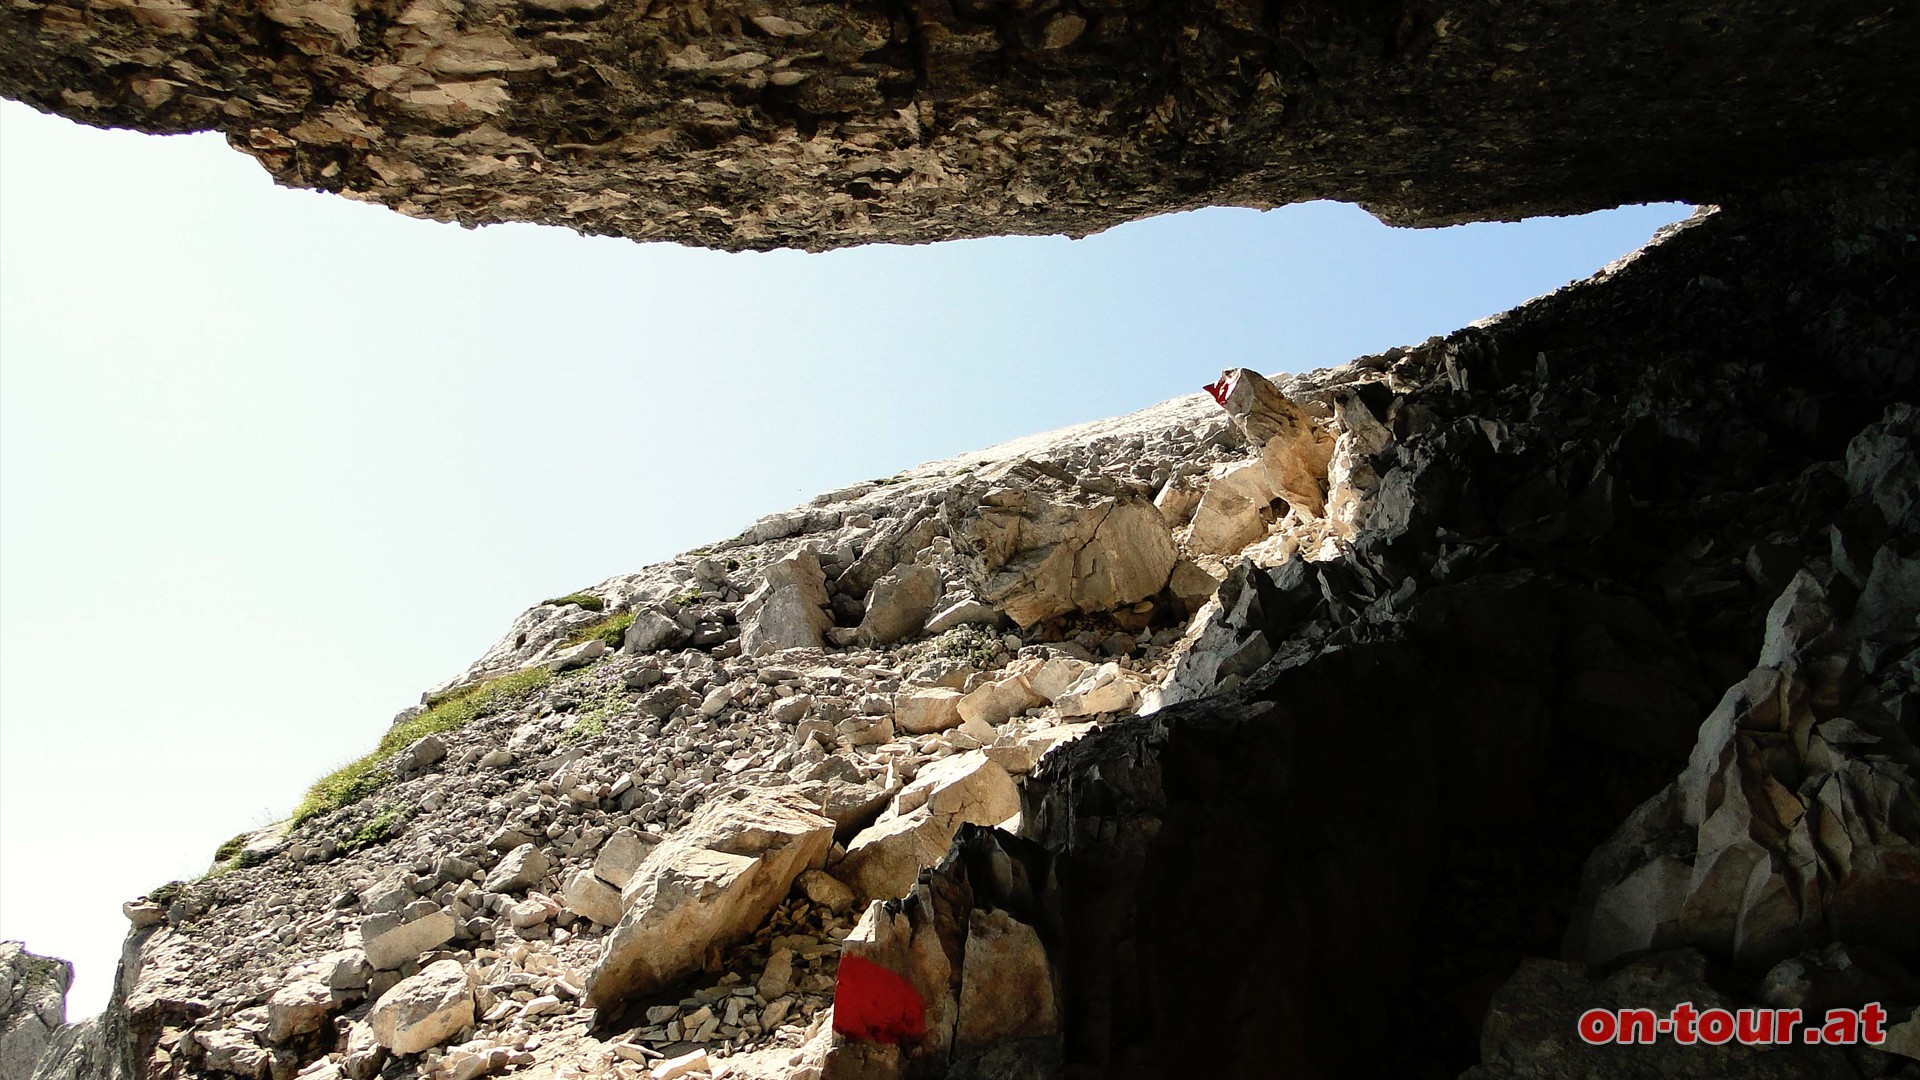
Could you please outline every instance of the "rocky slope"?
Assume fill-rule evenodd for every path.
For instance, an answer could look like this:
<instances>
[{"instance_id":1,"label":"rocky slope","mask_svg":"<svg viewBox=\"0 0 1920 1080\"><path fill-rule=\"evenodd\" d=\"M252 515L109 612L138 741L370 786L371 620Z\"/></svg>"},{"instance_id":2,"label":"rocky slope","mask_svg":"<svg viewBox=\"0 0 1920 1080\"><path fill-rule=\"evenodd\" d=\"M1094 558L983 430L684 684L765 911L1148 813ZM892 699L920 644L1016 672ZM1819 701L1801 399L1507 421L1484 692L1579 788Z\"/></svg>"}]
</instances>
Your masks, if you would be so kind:
<instances>
[{"instance_id":1,"label":"rocky slope","mask_svg":"<svg viewBox=\"0 0 1920 1080\"><path fill-rule=\"evenodd\" d=\"M1194 665L1219 666L1195 636L1220 610L1211 593L1250 542L1276 559L1306 544L1333 551L1343 528L1297 515L1268 487L1245 436L1212 399L1198 394L1132 416L1032 438L825 495L709 548L532 608L468 671L395 718L394 752L321 781L294 821L234 839L201 881L173 884L127 906L135 928L111 1015L125 1017L135 1073L282 1076L313 1063L354 1078L390 1068L461 1077L507 1068L576 1066L596 1073L702 1049L716 1062L808 1041L832 1003L842 946L870 904L907 894L966 824L999 825L1020 817L1020 780L1050 747L1163 697L1198 693ZM1323 489L1341 394L1388 378L1380 360L1283 382L1303 402L1301 437L1328 450L1294 487ZM476 988L452 1016L382 1029L380 1008L448 959ZM89 1075L86 1064L52 1055L43 1076ZM1231 500L1209 491L1215 474L1239 478ZM1051 985L1043 954L1026 961Z\"/></svg>"},{"instance_id":2,"label":"rocky slope","mask_svg":"<svg viewBox=\"0 0 1920 1080\"><path fill-rule=\"evenodd\" d=\"M1920 786L1920 430L1914 161L1834 169L1750 204L1702 214L1601 275L1445 338L1273 383L1241 370L1201 395L828 493L723 543L532 608L468 671L399 716L383 750L319 784L294 821L235 839L206 877L128 904L133 928L109 1013L53 1038L36 1077L707 1076L1473 1076L1920 1076ZM1573 1019L1596 1002L1666 1007L1682 1000L1820 1006L1883 1000L1896 1022L1883 1048L1585 1047Z\"/></svg>"}]
</instances>

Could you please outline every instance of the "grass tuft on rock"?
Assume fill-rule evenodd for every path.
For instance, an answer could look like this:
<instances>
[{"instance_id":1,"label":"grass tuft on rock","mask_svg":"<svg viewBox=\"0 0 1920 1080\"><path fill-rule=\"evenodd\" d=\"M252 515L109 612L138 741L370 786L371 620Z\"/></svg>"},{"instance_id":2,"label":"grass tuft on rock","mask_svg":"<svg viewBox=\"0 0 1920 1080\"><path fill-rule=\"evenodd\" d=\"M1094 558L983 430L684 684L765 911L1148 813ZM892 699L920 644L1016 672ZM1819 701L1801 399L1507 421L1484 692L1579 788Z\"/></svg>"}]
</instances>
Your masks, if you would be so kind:
<instances>
[{"instance_id":1,"label":"grass tuft on rock","mask_svg":"<svg viewBox=\"0 0 1920 1080\"><path fill-rule=\"evenodd\" d=\"M550 599L544 602L546 605L561 606L572 604L596 612L604 611L606 604L605 600L592 594L581 592L575 592L562 597Z\"/></svg>"},{"instance_id":2,"label":"grass tuft on rock","mask_svg":"<svg viewBox=\"0 0 1920 1080\"><path fill-rule=\"evenodd\" d=\"M22 989L29 991L50 985L58 986L58 974L62 965L60 960L28 953L23 950L19 959L22 969Z\"/></svg>"},{"instance_id":3,"label":"grass tuft on rock","mask_svg":"<svg viewBox=\"0 0 1920 1080\"><path fill-rule=\"evenodd\" d=\"M604 735L606 730L605 718L601 712L595 711L582 716L560 736L560 743L567 744L581 742Z\"/></svg>"},{"instance_id":4,"label":"grass tuft on rock","mask_svg":"<svg viewBox=\"0 0 1920 1080\"><path fill-rule=\"evenodd\" d=\"M636 616L634 612L626 612L611 616L575 631L569 636L568 645L577 645L593 638L598 637L614 650L623 646L625 633L634 621Z\"/></svg>"},{"instance_id":5,"label":"grass tuft on rock","mask_svg":"<svg viewBox=\"0 0 1920 1080\"><path fill-rule=\"evenodd\" d=\"M237 858L242 852L252 833L244 832L236 835L221 845L216 851L214 862L221 863Z\"/></svg>"},{"instance_id":6,"label":"grass tuft on rock","mask_svg":"<svg viewBox=\"0 0 1920 1080\"><path fill-rule=\"evenodd\" d=\"M392 770L383 767L388 760L411 743L427 735L453 731L478 718L498 712L551 681L554 673L541 666L452 691L435 699L425 712L390 729L373 752L332 772L315 783L292 814L294 826L364 798L392 781Z\"/></svg>"}]
</instances>

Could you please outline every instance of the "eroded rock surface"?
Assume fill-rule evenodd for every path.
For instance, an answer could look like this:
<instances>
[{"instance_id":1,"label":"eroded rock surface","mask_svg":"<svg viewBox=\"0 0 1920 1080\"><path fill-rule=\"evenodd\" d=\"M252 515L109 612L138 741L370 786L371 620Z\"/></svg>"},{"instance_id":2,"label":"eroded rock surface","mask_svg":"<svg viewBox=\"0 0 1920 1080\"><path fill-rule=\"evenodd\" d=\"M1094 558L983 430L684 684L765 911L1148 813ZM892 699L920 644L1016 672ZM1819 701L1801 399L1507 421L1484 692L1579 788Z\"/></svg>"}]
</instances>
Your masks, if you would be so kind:
<instances>
[{"instance_id":1,"label":"eroded rock surface","mask_svg":"<svg viewBox=\"0 0 1920 1080\"><path fill-rule=\"evenodd\" d=\"M1262 377L1240 356L1215 398L1192 397L829 492L705 549L529 608L487 654L395 719L458 706L462 722L371 765L341 797L224 847L212 874L136 899L113 1002L97 1023L52 1029L47 997L10 993L8 1064L38 1053L40 1077L570 1077L1167 1076L1195 1072L1266 1076L1277 1059L1315 1075L1638 1076L1670 1059L1580 1053L1567 1012L1637 994L1813 1004L1882 997L1900 1022L1882 1051L1688 1057L1675 1074L1901 1076L1916 1049L1916 537L1915 96L1904 88L1913 14L1883 5L1498 5L1192 10L641 6L615 1L204 4L28 1L0 10L0 89L95 122L222 130L280 177L467 223L515 219L745 248L1097 226L1176 206L1344 195L1415 222L1676 195L1727 202L1590 280L1454 334L1305 375Z\"/></svg>"},{"instance_id":2,"label":"eroded rock surface","mask_svg":"<svg viewBox=\"0 0 1920 1080\"><path fill-rule=\"evenodd\" d=\"M1166 520L1144 492L1122 482L1073 475L1061 467L1021 460L1003 470L987 470L976 483L955 488L946 506L948 527L976 593L1021 627L1076 612L1105 612L1143 600L1163 590L1178 556Z\"/></svg>"},{"instance_id":3,"label":"eroded rock surface","mask_svg":"<svg viewBox=\"0 0 1920 1080\"><path fill-rule=\"evenodd\" d=\"M1399 223L1426 223L1590 209L1667 197L1719 202L1789 168L1910 144L1920 113L1908 86L1914 14L1879 0L1818 4L1695 2L1581 6L1477 0L1442 6L1312 3L1164 8L1135 3L1082 6L954 3L926 0L891 8L842 2L650 3L633 0L418 0L373 4L326 0L22 0L0 9L0 93L89 123L163 132L218 130L282 181L465 224L529 220L600 233L737 248L931 240L1013 232L1082 234L1145 215L1217 204L1269 206L1318 197L1361 202Z\"/></svg>"},{"instance_id":4,"label":"eroded rock surface","mask_svg":"<svg viewBox=\"0 0 1920 1080\"><path fill-rule=\"evenodd\" d=\"M0 1075L26 1077L33 1072L65 1022L65 994L72 981L72 966L63 960L33 955L19 942L0 942Z\"/></svg>"}]
</instances>

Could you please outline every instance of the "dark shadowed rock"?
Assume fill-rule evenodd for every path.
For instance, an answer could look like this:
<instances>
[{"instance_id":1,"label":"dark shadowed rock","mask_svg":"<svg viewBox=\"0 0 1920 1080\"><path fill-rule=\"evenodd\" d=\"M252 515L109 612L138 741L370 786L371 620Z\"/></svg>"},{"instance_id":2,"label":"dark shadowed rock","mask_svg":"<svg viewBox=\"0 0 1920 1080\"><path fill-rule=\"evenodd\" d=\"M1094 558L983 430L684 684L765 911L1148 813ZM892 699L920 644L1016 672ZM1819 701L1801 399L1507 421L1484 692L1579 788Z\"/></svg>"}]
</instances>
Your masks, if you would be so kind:
<instances>
[{"instance_id":1,"label":"dark shadowed rock","mask_svg":"<svg viewBox=\"0 0 1920 1080\"><path fill-rule=\"evenodd\" d=\"M1482 1039L1486 1064L1468 1070L1460 1080L1608 1080L1619 1077L1666 1077L1705 1080L1738 1077L1748 1080L1848 1080L1859 1077L1842 1049L1799 1045L1769 1046L1681 1044L1671 1037L1658 1038L1651 1045L1588 1045L1579 1038L1577 1020L1587 1009L1649 1009L1661 1017L1683 1002L1698 1010L1751 1008L1759 1002L1732 997L1715 987L1706 958L1690 949L1647 956L1609 975L1591 974L1579 963L1530 959L1495 996Z\"/></svg>"}]
</instances>

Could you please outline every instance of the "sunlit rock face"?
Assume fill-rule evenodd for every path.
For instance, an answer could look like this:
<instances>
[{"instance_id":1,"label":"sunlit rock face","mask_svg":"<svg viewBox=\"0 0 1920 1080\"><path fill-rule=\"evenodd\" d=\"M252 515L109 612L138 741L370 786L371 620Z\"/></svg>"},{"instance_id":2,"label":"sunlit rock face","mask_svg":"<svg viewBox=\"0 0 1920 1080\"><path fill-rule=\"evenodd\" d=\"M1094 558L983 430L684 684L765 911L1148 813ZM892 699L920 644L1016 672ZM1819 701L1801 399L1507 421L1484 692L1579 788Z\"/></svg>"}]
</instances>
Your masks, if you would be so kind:
<instances>
[{"instance_id":1,"label":"sunlit rock face","mask_svg":"<svg viewBox=\"0 0 1920 1080\"><path fill-rule=\"evenodd\" d=\"M895 5L770 0L22 0L0 9L0 93L88 123L160 132L220 130L284 184L321 189L464 225L529 220L599 233L728 248L809 247L1015 233L1088 233L1141 216L1208 205L1269 206L1318 197L1357 201L1394 223L1425 224L1582 210L1660 198L1718 202L1813 162L1882 151L1920 125L1909 79L1915 15L1884 0L1808 4L1657 0L1639 4L1238 2L1202 5L921 0Z\"/></svg>"},{"instance_id":2,"label":"sunlit rock face","mask_svg":"<svg viewBox=\"0 0 1920 1080\"><path fill-rule=\"evenodd\" d=\"M1912 1075L1920 1048L1920 783L1920 518L1920 271L1912 12L1886 3L1073 5L380 0L18 0L0 9L0 91L83 121L159 131L218 129L282 180L466 224L520 220L735 249L1095 229L1168 209L1337 197L1415 225L1679 198L1722 205L1592 279L1456 333L1305 375L1239 380L1129 416L1012 443L821 495L721 543L532 607L476 664L395 720L430 728L294 821L236 839L207 876L136 899L113 1001L98 1022L60 1027L55 992L9 993L7 1063L45 1077L641 1076L809 1077L1274 1075L1531 1077ZM1874 998L1900 1022L1886 1052L1700 1046L1651 1058L1601 1058L1569 1036L1586 1005L1856 1005ZM1203 356L1194 380L1266 358ZM794 804L772 821L743 810L773 791Z\"/></svg>"}]
</instances>

